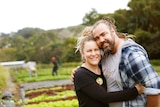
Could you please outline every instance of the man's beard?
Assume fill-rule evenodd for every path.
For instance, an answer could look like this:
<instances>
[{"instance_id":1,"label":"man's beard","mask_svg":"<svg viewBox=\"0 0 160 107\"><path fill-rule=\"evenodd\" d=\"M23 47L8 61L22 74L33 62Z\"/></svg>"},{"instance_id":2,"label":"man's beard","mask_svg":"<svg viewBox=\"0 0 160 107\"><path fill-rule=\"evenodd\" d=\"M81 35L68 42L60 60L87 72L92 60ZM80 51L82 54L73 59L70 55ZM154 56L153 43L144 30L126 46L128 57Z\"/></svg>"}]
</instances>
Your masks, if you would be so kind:
<instances>
[{"instance_id":1,"label":"man's beard","mask_svg":"<svg viewBox=\"0 0 160 107\"><path fill-rule=\"evenodd\" d=\"M115 39L113 33L112 36L112 41L106 41L100 46L103 48L101 48L105 54L109 54L110 53L114 50L115 44ZM103 46L105 43L110 44L106 47L103 47Z\"/></svg>"},{"instance_id":2,"label":"man's beard","mask_svg":"<svg viewBox=\"0 0 160 107\"><path fill-rule=\"evenodd\" d=\"M102 49L105 54L108 54L112 52L114 48L114 43L111 44L110 42L109 45L107 48L104 48Z\"/></svg>"}]
</instances>

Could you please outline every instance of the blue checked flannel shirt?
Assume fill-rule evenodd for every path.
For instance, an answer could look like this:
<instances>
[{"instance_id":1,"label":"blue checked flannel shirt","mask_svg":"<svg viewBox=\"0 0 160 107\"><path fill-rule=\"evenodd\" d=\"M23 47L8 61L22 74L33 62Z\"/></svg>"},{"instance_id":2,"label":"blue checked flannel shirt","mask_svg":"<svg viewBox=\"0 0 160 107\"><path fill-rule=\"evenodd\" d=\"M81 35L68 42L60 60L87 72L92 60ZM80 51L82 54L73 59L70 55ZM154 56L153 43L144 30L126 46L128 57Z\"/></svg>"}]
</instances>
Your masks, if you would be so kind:
<instances>
[{"instance_id":1,"label":"blue checked flannel shirt","mask_svg":"<svg viewBox=\"0 0 160 107\"><path fill-rule=\"evenodd\" d=\"M157 73L153 68L149 61L147 53L142 46L139 45L133 41L134 40L129 39L129 44L122 46L121 60L120 63L119 68L122 81L122 83L123 89L127 89L128 87L132 87L137 83L139 83L145 86L145 87L156 88L160 89L160 77ZM125 103L125 107L146 107L146 95L142 94L143 95L138 95L136 99L130 101L126 101Z\"/></svg>"}]
</instances>

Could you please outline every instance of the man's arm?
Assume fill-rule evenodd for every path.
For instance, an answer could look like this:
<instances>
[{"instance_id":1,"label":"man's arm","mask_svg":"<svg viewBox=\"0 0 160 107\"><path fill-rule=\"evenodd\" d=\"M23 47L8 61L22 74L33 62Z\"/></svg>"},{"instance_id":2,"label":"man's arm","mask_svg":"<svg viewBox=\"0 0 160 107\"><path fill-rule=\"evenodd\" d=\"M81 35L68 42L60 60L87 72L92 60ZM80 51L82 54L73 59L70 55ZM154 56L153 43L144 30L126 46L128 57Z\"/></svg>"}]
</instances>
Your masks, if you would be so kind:
<instances>
[{"instance_id":1,"label":"man's arm","mask_svg":"<svg viewBox=\"0 0 160 107\"><path fill-rule=\"evenodd\" d=\"M71 79L73 83L74 81L74 75L76 71L80 66L78 66L72 70L71 75Z\"/></svg>"},{"instance_id":2,"label":"man's arm","mask_svg":"<svg viewBox=\"0 0 160 107\"><path fill-rule=\"evenodd\" d=\"M125 62L126 71L127 75L135 81L135 83L140 83L147 87L156 88L160 88L160 77L156 71L154 69L152 65L151 65L147 56L145 52L144 54L144 49L143 51L140 47L136 46L137 47L132 47L132 48L129 53L128 56L127 60Z\"/></svg>"}]
</instances>

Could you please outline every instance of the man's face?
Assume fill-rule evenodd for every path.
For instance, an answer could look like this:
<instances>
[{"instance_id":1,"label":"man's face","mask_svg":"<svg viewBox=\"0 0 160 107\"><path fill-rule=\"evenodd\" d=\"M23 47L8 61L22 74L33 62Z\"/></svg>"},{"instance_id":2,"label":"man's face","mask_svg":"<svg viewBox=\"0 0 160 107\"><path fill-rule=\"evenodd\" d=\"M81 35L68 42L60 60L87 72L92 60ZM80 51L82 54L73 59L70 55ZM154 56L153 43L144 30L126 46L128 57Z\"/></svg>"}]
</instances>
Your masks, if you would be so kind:
<instances>
[{"instance_id":1,"label":"man's face","mask_svg":"<svg viewBox=\"0 0 160 107\"><path fill-rule=\"evenodd\" d=\"M103 23L100 23L100 24L96 26L93 30L93 35L98 46L106 53L109 53L107 52L111 53L113 51L115 44L115 34L114 30L111 30L111 28Z\"/></svg>"}]
</instances>

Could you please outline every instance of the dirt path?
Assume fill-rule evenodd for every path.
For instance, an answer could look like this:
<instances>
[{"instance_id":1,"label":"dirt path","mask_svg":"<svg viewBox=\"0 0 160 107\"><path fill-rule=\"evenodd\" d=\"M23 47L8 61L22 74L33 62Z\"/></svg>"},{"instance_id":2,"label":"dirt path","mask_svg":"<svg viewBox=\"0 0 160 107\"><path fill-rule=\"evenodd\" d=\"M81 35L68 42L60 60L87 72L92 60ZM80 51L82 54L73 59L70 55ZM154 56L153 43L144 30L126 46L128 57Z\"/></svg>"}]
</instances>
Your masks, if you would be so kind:
<instances>
[{"instance_id":1,"label":"dirt path","mask_svg":"<svg viewBox=\"0 0 160 107\"><path fill-rule=\"evenodd\" d=\"M46 81L39 82L27 83L20 84L21 88L22 86L24 90L28 90L41 88L52 87L58 85L63 85L72 84L74 83L70 80L72 79L67 79L63 80L60 80Z\"/></svg>"}]
</instances>

